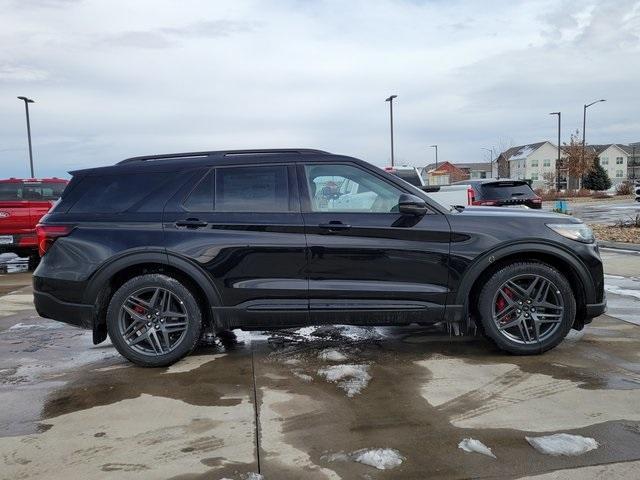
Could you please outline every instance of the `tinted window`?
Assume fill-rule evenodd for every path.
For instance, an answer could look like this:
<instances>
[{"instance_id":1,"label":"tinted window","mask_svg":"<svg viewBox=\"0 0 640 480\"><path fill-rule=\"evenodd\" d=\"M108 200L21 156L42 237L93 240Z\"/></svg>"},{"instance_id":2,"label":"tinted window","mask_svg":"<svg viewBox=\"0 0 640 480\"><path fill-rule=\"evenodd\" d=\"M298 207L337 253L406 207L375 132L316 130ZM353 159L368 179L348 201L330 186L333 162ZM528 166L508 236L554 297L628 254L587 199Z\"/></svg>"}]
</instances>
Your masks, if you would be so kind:
<instances>
[{"instance_id":1,"label":"tinted window","mask_svg":"<svg viewBox=\"0 0 640 480\"><path fill-rule=\"evenodd\" d=\"M0 183L0 200L7 201L30 200L55 200L60 197L66 185L65 183L51 182L45 182L41 183Z\"/></svg>"},{"instance_id":2,"label":"tinted window","mask_svg":"<svg viewBox=\"0 0 640 480\"><path fill-rule=\"evenodd\" d=\"M362 169L352 166L340 164L326 165L305 166L310 197L311 210L315 212L342 212L387 213L397 211L398 200L402 192L378 177Z\"/></svg>"},{"instance_id":3,"label":"tinted window","mask_svg":"<svg viewBox=\"0 0 640 480\"><path fill-rule=\"evenodd\" d=\"M405 170L401 170L389 171L394 175L411 184L411 185L420 187L422 184L419 177L418 173L413 169L407 169Z\"/></svg>"},{"instance_id":4,"label":"tinted window","mask_svg":"<svg viewBox=\"0 0 640 480\"><path fill-rule=\"evenodd\" d=\"M528 184L524 182L497 182L495 183L490 183L482 184L480 190L482 199L502 200L516 198L531 198L536 196Z\"/></svg>"},{"instance_id":5,"label":"tinted window","mask_svg":"<svg viewBox=\"0 0 640 480\"><path fill-rule=\"evenodd\" d=\"M196 212L205 212L213 210L214 188L214 171L210 172L201 180L190 194L184 204L185 209Z\"/></svg>"},{"instance_id":6,"label":"tinted window","mask_svg":"<svg viewBox=\"0 0 640 480\"><path fill-rule=\"evenodd\" d=\"M169 173L156 173L134 174L123 173L118 175L89 176L82 179L74 190L78 192L79 197L69 211L76 213L117 213L136 208L139 203L168 180Z\"/></svg>"},{"instance_id":7,"label":"tinted window","mask_svg":"<svg viewBox=\"0 0 640 480\"><path fill-rule=\"evenodd\" d=\"M217 168L215 176L215 210L231 212L284 212L289 211L289 192L287 166L253 166L251 167L241 167Z\"/></svg>"}]
</instances>

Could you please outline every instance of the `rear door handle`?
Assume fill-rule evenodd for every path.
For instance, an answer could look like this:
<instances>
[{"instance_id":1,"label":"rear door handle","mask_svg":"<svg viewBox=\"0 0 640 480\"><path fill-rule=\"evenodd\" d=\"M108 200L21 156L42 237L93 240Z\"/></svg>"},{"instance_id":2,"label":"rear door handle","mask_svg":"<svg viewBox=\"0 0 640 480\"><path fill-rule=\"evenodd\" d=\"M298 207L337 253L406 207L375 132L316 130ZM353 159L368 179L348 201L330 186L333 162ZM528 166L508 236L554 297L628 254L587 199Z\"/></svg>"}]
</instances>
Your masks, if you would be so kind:
<instances>
[{"instance_id":1,"label":"rear door handle","mask_svg":"<svg viewBox=\"0 0 640 480\"><path fill-rule=\"evenodd\" d=\"M208 225L208 222L202 221L198 219L194 218L189 218L182 220L177 220L174 224L178 227L184 227L194 229L205 227Z\"/></svg>"},{"instance_id":2,"label":"rear door handle","mask_svg":"<svg viewBox=\"0 0 640 480\"><path fill-rule=\"evenodd\" d=\"M328 223L323 223L318 225L318 227L329 232L335 232L347 230L351 228L351 225L342 223L341 221L331 221Z\"/></svg>"}]
</instances>

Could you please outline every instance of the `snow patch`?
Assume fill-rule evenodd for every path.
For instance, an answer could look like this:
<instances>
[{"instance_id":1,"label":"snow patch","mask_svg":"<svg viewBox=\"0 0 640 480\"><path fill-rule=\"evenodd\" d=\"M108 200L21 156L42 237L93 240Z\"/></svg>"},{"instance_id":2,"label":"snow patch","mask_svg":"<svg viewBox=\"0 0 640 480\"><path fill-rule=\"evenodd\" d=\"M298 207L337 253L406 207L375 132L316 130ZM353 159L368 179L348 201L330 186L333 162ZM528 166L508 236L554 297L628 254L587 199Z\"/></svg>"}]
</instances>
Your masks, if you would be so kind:
<instances>
[{"instance_id":1,"label":"snow patch","mask_svg":"<svg viewBox=\"0 0 640 480\"><path fill-rule=\"evenodd\" d=\"M375 468L381 470L385 470L394 468L400 465L405 459L398 450L387 448L378 448L374 449L363 449L348 453L340 452L320 457L328 462L341 461L355 461Z\"/></svg>"},{"instance_id":2,"label":"snow patch","mask_svg":"<svg viewBox=\"0 0 640 480\"><path fill-rule=\"evenodd\" d=\"M633 297L639 299L640 299L640 290L634 290L623 288L613 285L605 283L604 288L606 292L617 295Z\"/></svg>"},{"instance_id":3,"label":"snow patch","mask_svg":"<svg viewBox=\"0 0 640 480\"><path fill-rule=\"evenodd\" d=\"M325 361L338 362L347 360L347 356L341 352L335 349L325 349L319 353L318 358L321 360Z\"/></svg>"},{"instance_id":4,"label":"snow patch","mask_svg":"<svg viewBox=\"0 0 640 480\"><path fill-rule=\"evenodd\" d=\"M364 450L354 452L353 457L355 461L367 465L374 467L380 470L392 469L402 464L404 458L397 450L388 448L380 448L376 449Z\"/></svg>"},{"instance_id":5,"label":"snow patch","mask_svg":"<svg viewBox=\"0 0 640 480\"><path fill-rule=\"evenodd\" d=\"M292 372L294 376L295 376L301 380L308 383L313 381L313 377L312 377L300 371L294 370Z\"/></svg>"},{"instance_id":6,"label":"snow patch","mask_svg":"<svg viewBox=\"0 0 640 480\"><path fill-rule=\"evenodd\" d=\"M64 328L65 324L56 322L55 323L51 322L53 323L34 324L18 323L10 327L8 330L52 330L57 329Z\"/></svg>"},{"instance_id":7,"label":"snow patch","mask_svg":"<svg viewBox=\"0 0 640 480\"><path fill-rule=\"evenodd\" d=\"M574 435L563 433L537 437L525 437L528 443L540 453L557 456L561 455L570 456L577 456L598 448L599 444L595 439L578 435Z\"/></svg>"},{"instance_id":8,"label":"snow patch","mask_svg":"<svg viewBox=\"0 0 640 480\"><path fill-rule=\"evenodd\" d=\"M348 397L352 397L362 391L368 384L371 379L369 372L368 374L369 365L345 364L341 365L337 365L324 368L318 370L318 375L325 377L327 381L338 384L338 386L346 392Z\"/></svg>"},{"instance_id":9,"label":"snow patch","mask_svg":"<svg viewBox=\"0 0 640 480\"><path fill-rule=\"evenodd\" d=\"M249 472L251 473L245 474L241 476L242 480L264 480L264 476L258 473L253 472Z\"/></svg>"},{"instance_id":10,"label":"snow patch","mask_svg":"<svg viewBox=\"0 0 640 480\"><path fill-rule=\"evenodd\" d=\"M491 449L478 440L471 438L465 438L459 443L458 447L464 451L470 453L476 452L484 455L489 456L495 459L496 457L493 453Z\"/></svg>"}]
</instances>

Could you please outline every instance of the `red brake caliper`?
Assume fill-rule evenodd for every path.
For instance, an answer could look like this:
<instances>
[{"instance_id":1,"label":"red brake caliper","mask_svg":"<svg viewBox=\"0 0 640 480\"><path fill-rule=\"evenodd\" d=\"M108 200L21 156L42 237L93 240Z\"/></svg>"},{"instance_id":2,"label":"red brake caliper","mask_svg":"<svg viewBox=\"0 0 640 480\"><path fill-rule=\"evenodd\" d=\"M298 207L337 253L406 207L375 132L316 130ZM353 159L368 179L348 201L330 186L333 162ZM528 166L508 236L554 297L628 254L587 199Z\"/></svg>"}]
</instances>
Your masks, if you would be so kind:
<instances>
[{"instance_id":1,"label":"red brake caliper","mask_svg":"<svg viewBox=\"0 0 640 480\"><path fill-rule=\"evenodd\" d=\"M496 310L498 315L504 310L506 306L506 300L501 296L499 296L496 301ZM506 288L503 291L511 300L514 296L513 292L510 289ZM509 315L503 319L502 319L501 323L508 323L511 319L512 315Z\"/></svg>"}]
</instances>

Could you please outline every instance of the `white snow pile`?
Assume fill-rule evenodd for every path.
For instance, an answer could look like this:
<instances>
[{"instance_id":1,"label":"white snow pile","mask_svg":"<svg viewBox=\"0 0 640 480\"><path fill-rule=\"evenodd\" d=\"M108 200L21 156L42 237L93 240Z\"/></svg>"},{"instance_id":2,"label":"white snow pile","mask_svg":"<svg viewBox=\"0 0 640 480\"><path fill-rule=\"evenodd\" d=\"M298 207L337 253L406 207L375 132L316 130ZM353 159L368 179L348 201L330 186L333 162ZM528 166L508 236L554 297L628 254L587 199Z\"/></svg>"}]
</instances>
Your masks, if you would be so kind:
<instances>
[{"instance_id":1,"label":"white snow pile","mask_svg":"<svg viewBox=\"0 0 640 480\"><path fill-rule=\"evenodd\" d=\"M470 453L479 453L484 455L489 456L495 459L496 457L493 453L491 449L478 440L471 438L465 438L459 443L458 447L464 451Z\"/></svg>"},{"instance_id":2,"label":"white snow pile","mask_svg":"<svg viewBox=\"0 0 640 480\"><path fill-rule=\"evenodd\" d=\"M345 453L341 452L321 457L329 462L338 461L347 461L349 460L361 463L365 465L373 467L380 470L385 470L394 468L400 465L405 459L398 450L387 448L378 448L374 449L363 449L355 451L351 453Z\"/></svg>"},{"instance_id":3,"label":"white snow pile","mask_svg":"<svg viewBox=\"0 0 640 480\"><path fill-rule=\"evenodd\" d=\"M318 358L323 361L339 362L347 360L347 357L341 352L335 349L325 349L318 354Z\"/></svg>"},{"instance_id":4,"label":"white snow pile","mask_svg":"<svg viewBox=\"0 0 640 480\"><path fill-rule=\"evenodd\" d=\"M248 473L241 476L242 480L264 480L264 476L258 473L252 472Z\"/></svg>"},{"instance_id":5,"label":"white snow pile","mask_svg":"<svg viewBox=\"0 0 640 480\"><path fill-rule=\"evenodd\" d=\"M375 468L381 470L391 469L400 465L404 459L397 450L388 448L377 448L379 449L361 450L353 453L352 456L355 461Z\"/></svg>"},{"instance_id":6,"label":"white snow pile","mask_svg":"<svg viewBox=\"0 0 640 480\"><path fill-rule=\"evenodd\" d=\"M595 439L578 435L574 435L563 433L537 437L525 437L528 443L540 453L557 456L561 455L570 456L577 456L598 448L599 444Z\"/></svg>"},{"instance_id":7,"label":"white snow pile","mask_svg":"<svg viewBox=\"0 0 640 480\"><path fill-rule=\"evenodd\" d=\"M342 364L319 369L318 375L326 378L327 381L338 384L338 386L346 392L348 397L352 397L362 391L368 384L371 379L369 372L368 374L369 365L347 364Z\"/></svg>"},{"instance_id":8,"label":"white snow pile","mask_svg":"<svg viewBox=\"0 0 640 480\"><path fill-rule=\"evenodd\" d=\"M294 376L295 376L301 380L308 383L313 381L313 377L302 372L298 370L293 370L292 372Z\"/></svg>"}]
</instances>

